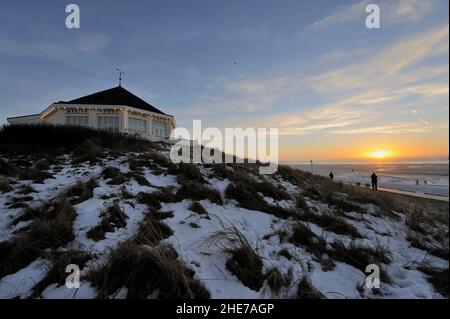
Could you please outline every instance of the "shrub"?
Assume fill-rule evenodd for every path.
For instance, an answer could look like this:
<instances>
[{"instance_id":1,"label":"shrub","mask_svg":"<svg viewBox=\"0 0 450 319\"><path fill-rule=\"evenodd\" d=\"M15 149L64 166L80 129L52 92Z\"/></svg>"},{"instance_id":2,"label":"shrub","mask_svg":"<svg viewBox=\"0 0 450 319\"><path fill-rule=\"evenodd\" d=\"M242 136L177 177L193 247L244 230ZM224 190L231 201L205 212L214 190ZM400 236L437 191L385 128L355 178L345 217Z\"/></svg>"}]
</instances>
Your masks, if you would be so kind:
<instances>
[{"instance_id":1,"label":"shrub","mask_svg":"<svg viewBox=\"0 0 450 319\"><path fill-rule=\"evenodd\" d=\"M154 195L154 193L148 193L140 192L139 194L138 192L137 199L138 203L147 205L148 206L157 210L161 208L161 205L159 200Z\"/></svg>"},{"instance_id":2,"label":"shrub","mask_svg":"<svg viewBox=\"0 0 450 319\"><path fill-rule=\"evenodd\" d=\"M17 271L28 265L42 254L45 249L55 249L65 245L72 241L75 237L73 233L73 223L76 217L76 212L65 198L61 198L58 202L46 205L41 214L30 215L33 219L30 225L25 229L18 232L10 241L0 243L0 278Z\"/></svg>"},{"instance_id":3,"label":"shrub","mask_svg":"<svg viewBox=\"0 0 450 319\"><path fill-rule=\"evenodd\" d=\"M46 159L42 159L37 162L36 161L35 167L40 170L42 171L43 170L48 170L50 167L50 165Z\"/></svg>"},{"instance_id":4,"label":"shrub","mask_svg":"<svg viewBox=\"0 0 450 319\"><path fill-rule=\"evenodd\" d=\"M157 212L151 211L146 215L144 219L141 223L137 232L133 239L133 243L139 244L154 245L158 243L162 240L170 237L173 233L172 229L164 223L160 221L162 215Z\"/></svg>"},{"instance_id":5,"label":"shrub","mask_svg":"<svg viewBox=\"0 0 450 319\"><path fill-rule=\"evenodd\" d=\"M314 287L312 285L309 279L305 276L299 281L297 295L298 299L305 299L312 300L321 299L325 299L325 296L319 291Z\"/></svg>"},{"instance_id":6,"label":"shrub","mask_svg":"<svg viewBox=\"0 0 450 319\"><path fill-rule=\"evenodd\" d=\"M221 196L219 192L215 189L209 187L197 182L184 182L177 192L176 196L183 198L187 198L195 200L200 200L207 199L214 203L219 205L223 205L223 201Z\"/></svg>"},{"instance_id":7,"label":"shrub","mask_svg":"<svg viewBox=\"0 0 450 319\"><path fill-rule=\"evenodd\" d=\"M302 213L306 213L310 212L310 209L304 198L301 194L298 194L296 198L295 204L296 202L296 208L298 212Z\"/></svg>"},{"instance_id":8,"label":"shrub","mask_svg":"<svg viewBox=\"0 0 450 319\"><path fill-rule=\"evenodd\" d=\"M204 207L197 201L195 201L191 203L188 209L201 215L207 215L208 213Z\"/></svg>"},{"instance_id":9,"label":"shrub","mask_svg":"<svg viewBox=\"0 0 450 319\"><path fill-rule=\"evenodd\" d=\"M128 216L121 210L117 203L115 203L111 206L104 212L100 215L101 219L99 225L92 228L86 233L87 237L95 241L98 241L104 239L106 233L116 231L114 230L118 228L122 228L126 227L127 223Z\"/></svg>"},{"instance_id":10,"label":"shrub","mask_svg":"<svg viewBox=\"0 0 450 319\"><path fill-rule=\"evenodd\" d=\"M53 176L47 172L43 171L40 170L34 167L29 167L31 168L21 168L19 171L18 178L22 180L31 180L36 183L43 183L45 179L50 178Z\"/></svg>"},{"instance_id":11,"label":"shrub","mask_svg":"<svg viewBox=\"0 0 450 319\"><path fill-rule=\"evenodd\" d=\"M109 179L111 180L107 184L114 185L119 185L125 183L126 180L124 176L121 172L120 169L114 167L108 166L103 170L101 174L104 179Z\"/></svg>"},{"instance_id":12,"label":"shrub","mask_svg":"<svg viewBox=\"0 0 450 319\"><path fill-rule=\"evenodd\" d=\"M73 153L74 163L88 162L93 163L98 162L99 158L103 155L103 149L99 146L100 142L95 139L86 139L78 146L74 149Z\"/></svg>"},{"instance_id":13,"label":"shrub","mask_svg":"<svg viewBox=\"0 0 450 319\"><path fill-rule=\"evenodd\" d=\"M10 180L8 179L0 179L0 191L1 193L5 193L9 192L13 190L10 184Z\"/></svg>"},{"instance_id":14,"label":"shrub","mask_svg":"<svg viewBox=\"0 0 450 319\"><path fill-rule=\"evenodd\" d=\"M289 260L292 260L293 257L292 256L288 251L287 249L283 249L279 251L278 254L279 256L283 256L285 258Z\"/></svg>"},{"instance_id":15,"label":"shrub","mask_svg":"<svg viewBox=\"0 0 450 319\"><path fill-rule=\"evenodd\" d=\"M278 295L283 287L288 283L286 281L283 277L277 268L271 268L266 272L264 276L267 281L267 283L273 294Z\"/></svg>"},{"instance_id":16,"label":"shrub","mask_svg":"<svg viewBox=\"0 0 450 319\"><path fill-rule=\"evenodd\" d=\"M14 164L9 161L3 160L5 159L0 158L0 175L12 177L16 176L17 172L18 174L18 169L15 164Z\"/></svg>"},{"instance_id":17,"label":"shrub","mask_svg":"<svg viewBox=\"0 0 450 319\"><path fill-rule=\"evenodd\" d=\"M281 207L270 205L256 192L250 189L246 188L246 185L239 182L233 182L228 185L225 191L226 198L233 199L237 201L241 207L252 210L262 211L273 215L280 218L287 218L292 216L292 212L287 211Z\"/></svg>"},{"instance_id":18,"label":"shrub","mask_svg":"<svg viewBox=\"0 0 450 319\"><path fill-rule=\"evenodd\" d=\"M0 153L19 154L47 154L53 157L63 154L68 151L72 151L85 144L86 141L90 140L87 151L90 151L91 142L97 147L120 151L131 151L140 152L158 148L157 144L151 142L147 140L125 135L92 128L77 126L57 125L46 124L33 124L5 125L0 128Z\"/></svg>"},{"instance_id":19,"label":"shrub","mask_svg":"<svg viewBox=\"0 0 450 319\"><path fill-rule=\"evenodd\" d=\"M339 261L344 262L355 267L365 273L365 268L370 264L381 264L379 263L389 264L391 261L389 252L385 248L380 245L374 248L351 242L347 248L341 241L337 241L331 245L334 249L334 251L330 253L334 259ZM390 279L386 273L380 267L380 279L384 282L390 282Z\"/></svg>"},{"instance_id":20,"label":"shrub","mask_svg":"<svg viewBox=\"0 0 450 319\"><path fill-rule=\"evenodd\" d=\"M139 185L144 186L151 186L150 182L143 176L139 174L133 174L132 177L136 180Z\"/></svg>"},{"instance_id":21,"label":"shrub","mask_svg":"<svg viewBox=\"0 0 450 319\"><path fill-rule=\"evenodd\" d=\"M70 264L75 264L82 268L92 257L89 253L81 251L69 251L57 252L51 251L53 252L44 253L44 258L50 260L51 265L46 272L45 277L36 284L33 288L33 292L30 298L38 298L47 287L52 284L58 284L59 286L64 284L67 277L66 267Z\"/></svg>"},{"instance_id":22,"label":"shrub","mask_svg":"<svg viewBox=\"0 0 450 319\"><path fill-rule=\"evenodd\" d=\"M67 196L72 199L70 199L70 203L73 205L83 202L93 197L93 191L97 186L98 188L98 184L95 178L91 178L90 180L85 183L86 182L79 181L74 185L67 190Z\"/></svg>"},{"instance_id":23,"label":"shrub","mask_svg":"<svg viewBox=\"0 0 450 319\"><path fill-rule=\"evenodd\" d=\"M347 223L344 218L340 216L336 216L330 213L317 214L310 212L298 215L299 219L304 221L313 223L319 226L328 231L334 232L334 233L338 234L351 236L353 238L362 238L361 234L358 231L353 225Z\"/></svg>"},{"instance_id":24,"label":"shrub","mask_svg":"<svg viewBox=\"0 0 450 319\"><path fill-rule=\"evenodd\" d=\"M416 231L420 233L425 234L425 229L424 231L423 224L426 222L425 213L421 211L417 210L410 212L407 215L405 223L411 230Z\"/></svg>"},{"instance_id":25,"label":"shrub","mask_svg":"<svg viewBox=\"0 0 450 319\"><path fill-rule=\"evenodd\" d=\"M312 174L309 172L291 168L291 167L283 165L278 165L278 169L276 174L283 179L297 186L302 186L307 183L314 183L314 180L316 176Z\"/></svg>"},{"instance_id":26,"label":"shrub","mask_svg":"<svg viewBox=\"0 0 450 319\"><path fill-rule=\"evenodd\" d=\"M412 247L423 250L434 256L447 260L449 260L449 250L448 245L442 244L437 245L433 244L427 242L426 237L417 232L412 231L408 231L407 234L406 239L410 242ZM448 239L448 234L447 237Z\"/></svg>"},{"instance_id":27,"label":"shrub","mask_svg":"<svg viewBox=\"0 0 450 319\"><path fill-rule=\"evenodd\" d=\"M205 241L208 243L218 245L223 251L231 254L231 256L226 263L226 268L233 274L246 286L251 289L256 291L260 289L263 283L264 277L262 273L262 268L263 264L261 258L251 246L246 238L236 227L232 226L224 229L214 234Z\"/></svg>"},{"instance_id":28,"label":"shrub","mask_svg":"<svg viewBox=\"0 0 450 319\"><path fill-rule=\"evenodd\" d=\"M327 244L325 240L317 236L307 227L301 223L296 223L293 228L293 233L290 238L290 242L296 245L305 246L306 250L313 254L318 258L321 259L323 254L326 252L326 248Z\"/></svg>"},{"instance_id":29,"label":"shrub","mask_svg":"<svg viewBox=\"0 0 450 319\"><path fill-rule=\"evenodd\" d=\"M32 189L34 188L29 184L24 184L20 187L19 194L27 195L31 193L36 193L36 190Z\"/></svg>"},{"instance_id":30,"label":"shrub","mask_svg":"<svg viewBox=\"0 0 450 319\"><path fill-rule=\"evenodd\" d=\"M210 294L198 281L193 278L193 272L187 269L177 258L177 254L171 246L159 246L150 250L144 247L128 242L119 245L111 254L106 264L102 267L91 272L87 277L97 289L99 298L107 298L120 288L127 287L127 298L134 299L144 299L155 293L157 298L164 299L205 299L210 298Z\"/></svg>"},{"instance_id":31,"label":"shrub","mask_svg":"<svg viewBox=\"0 0 450 319\"><path fill-rule=\"evenodd\" d=\"M198 167L194 164L186 163L181 163L183 162L179 163L174 173L177 174L177 179L178 183L182 184L187 182L191 183L192 182L203 183L201 184L205 183L205 181Z\"/></svg>"},{"instance_id":32,"label":"shrub","mask_svg":"<svg viewBox=\"0 0 450 319\"><path fill-rule=\"evenodd\" d=\"M427 275L428 280L433 286L435 290L443 296L447 298L449 297L449 268L441 269L430 267L426 265L421 265L418 269Z\"/></svg>"},{"instance_id":33,"label":"shrub","mask_svg":"<svg viewBox=\"0 0 450 319\"><path fill-rule=\"evenodd\" d=\"M210 165L213 176L222 180L227 178L230 179L230 177L232 174L232 170L227 167L227 165L222 163L223 164L216 164Z\"/></svg>"},{"instance_id":34,"label":"shrub","mask_svg":"<svg viewBox=\"0 0 450 319\"><path fill-rule=\"evenodd\" d=\"M174 203L182 201L184 199L173 193L173 187L168 186L170 187L165 187L161 188L157 191L152 193L153 197L160 202L169 203Z\"/></svg>"}]
</instances>

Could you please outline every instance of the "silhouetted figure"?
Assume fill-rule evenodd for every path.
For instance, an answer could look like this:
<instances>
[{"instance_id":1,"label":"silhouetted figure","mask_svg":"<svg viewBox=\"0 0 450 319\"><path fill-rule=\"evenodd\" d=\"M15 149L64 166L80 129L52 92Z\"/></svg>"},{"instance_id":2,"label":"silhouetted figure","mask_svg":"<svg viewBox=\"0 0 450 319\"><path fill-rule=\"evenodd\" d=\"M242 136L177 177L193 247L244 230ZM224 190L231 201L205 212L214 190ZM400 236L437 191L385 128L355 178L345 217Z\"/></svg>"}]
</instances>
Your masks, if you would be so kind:
<instances>
[{"instance_id":1,"label":"silhouetted figure","mask_svg":"<svg viewBox=\"0 0 450 319\"><path fill-rule=\"evenodd\" d=\"M419 185L419 180L416 180L416 185Z\"/></svg>"},{"instance_id":2,"label":"silhouetted figure","mask_svg":"<svg viewBox=\"0 0 450 319\"><path fill-rule=\"evenodd\" d=\"M378 181L378 177L374 172L371 176L372 189L374 190L378 190L378 184L377 186Z\"/></svg>"},{"instance_id":3,"label":"silhouetted figure","mask_svg":"<svg viewBox=\"0 0 450 319\"><path fill-rule=\"evenodd\" d=\"M424 182L425 186L427 184L427 180L425 180Z\"/></svg>"},{"instance_id":4,"label":"silhouetted figure","mask_svg":"<svg viewBox=\"0 0 450 319\"><path fill-rule=\"evenodd\" d=\"M334 179L334 175L333 172L330 172L329 177L332 181Z\"/></svg>"}]
</instances>

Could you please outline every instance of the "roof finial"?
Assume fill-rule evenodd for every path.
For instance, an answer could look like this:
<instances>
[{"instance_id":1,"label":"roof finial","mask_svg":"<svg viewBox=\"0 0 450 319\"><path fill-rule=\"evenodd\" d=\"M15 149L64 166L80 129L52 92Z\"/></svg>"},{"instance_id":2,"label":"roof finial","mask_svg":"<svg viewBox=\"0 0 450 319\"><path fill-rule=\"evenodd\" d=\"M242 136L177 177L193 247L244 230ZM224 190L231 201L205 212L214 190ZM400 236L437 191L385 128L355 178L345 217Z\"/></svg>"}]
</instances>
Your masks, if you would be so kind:
<instances>
[{"instance_id":1,"label":"roof finial","mask_svg":"<svg viewBox=\"0 0 450 319\"><path fill-rule=\"evenodd\" d=\"M119 87L121 87L122 76L124 73L123 71L118 68L116 68L116 69L119 74Z\"/></svg>"}]
</instances>

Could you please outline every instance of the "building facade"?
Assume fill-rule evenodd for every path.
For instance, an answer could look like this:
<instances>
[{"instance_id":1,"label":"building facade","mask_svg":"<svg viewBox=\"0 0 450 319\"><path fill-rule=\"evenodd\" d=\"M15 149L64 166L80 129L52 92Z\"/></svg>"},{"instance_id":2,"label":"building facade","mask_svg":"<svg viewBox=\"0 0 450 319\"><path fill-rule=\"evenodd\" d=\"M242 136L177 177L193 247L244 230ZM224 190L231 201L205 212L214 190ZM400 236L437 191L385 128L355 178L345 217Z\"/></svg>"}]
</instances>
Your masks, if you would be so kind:
<instances>
[{"instance_id":1,"label":"building facade","mask_svg":"<svg viewBox=\"0 0 450 319\"><path fill-rule=\"evenodd\" d=\"M41 123L74 125L94 128L137 135L156 141L169 139L171 131L177 126L173 116L166 114L133 94L121 86L114 88L99 92L69 101L60 101L52 104L39 114L30 115L7 118L8 124L30 124Z\"/></svg>"}]
</instances>

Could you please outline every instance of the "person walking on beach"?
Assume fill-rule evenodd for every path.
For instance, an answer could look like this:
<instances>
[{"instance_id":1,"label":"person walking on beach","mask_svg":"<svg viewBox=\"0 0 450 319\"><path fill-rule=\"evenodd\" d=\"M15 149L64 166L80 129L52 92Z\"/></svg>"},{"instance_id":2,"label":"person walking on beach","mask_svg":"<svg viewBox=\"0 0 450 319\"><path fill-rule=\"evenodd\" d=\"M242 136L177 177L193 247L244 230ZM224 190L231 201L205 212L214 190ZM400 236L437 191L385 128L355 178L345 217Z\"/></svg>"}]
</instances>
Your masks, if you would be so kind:
<instances>
[{"instance_id":1,"label":"person walking on beach","mask_svg":"<svg viewBox=\"0 0 450 319\"><path fill-rule=\"evenodd\" d=\"M330 172L329 177L332 181L334 179L334 175L333 172Z\"/></svg>"},{"instance_id":2,"label":"person walking on beach","mask_svg":"<svg viewBox=\"0 0 450 319\"><path fill-rule=\"evenodd\" d=\"M378 177L375 173L375 171L371 176L372 189L374 190L378 190L378 184L377 186L378 181Z\"/></svg>"}]
</instances>

